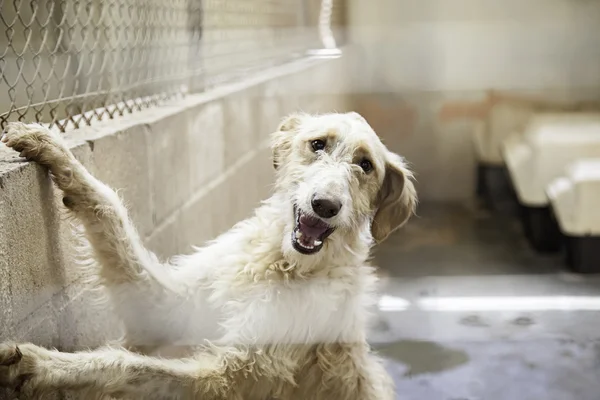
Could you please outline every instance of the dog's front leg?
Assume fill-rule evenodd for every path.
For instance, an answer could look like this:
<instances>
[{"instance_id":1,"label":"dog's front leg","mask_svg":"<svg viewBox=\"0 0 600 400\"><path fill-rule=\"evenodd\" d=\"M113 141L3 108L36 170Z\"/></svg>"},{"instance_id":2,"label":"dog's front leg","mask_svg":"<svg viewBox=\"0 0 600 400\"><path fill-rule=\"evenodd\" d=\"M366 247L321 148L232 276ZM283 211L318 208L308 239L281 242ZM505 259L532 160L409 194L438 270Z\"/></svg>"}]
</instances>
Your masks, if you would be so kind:
<instances>
[{"instance_id":1,"label":"dog's front leg","mask_svg":"<svg viewBox=\"0 0 600 400\"><path fill-rule=\"evenodd\" d=\"M178 316L170 311L179 301L178 290L184 286L174 283L167 267L160 264L155 255L146 249L128 216L128 212L116 193L89 173L86 169L74 156L61 136L37 124L9 123L1 141L25 157L49 168L55 183L64 194L64 203L84 225L86 235L92 247L93 257L100 267L98 272L100 280L108 290L115 305L115 309L127 327L128 338L137 337L140 345L151 345L170 340L166 337L175 334L185 322L172 320ZM158 310L150 310L150 306L156 306Z\"/></svg>"},{"instance_id":2,"label":"dog's front leg","mask_svg":"<svg viewBox=\"0 0 600 400\"><path fill-rule=\"evenodd\" d=\"M140 239L128 216L126 209L115 192L90 174L81 163L77 161L62 138L57 134L37 124L27 124L17 122L8 124L2 139L6 145L21 153L25 157L49 168L53 179L60 190L64 192L64 204L72 211L85 226L87 236L91 243L96 257L101 264L103 277L111 283L120 284L137 280L147 273L147 266L158 263L154 256L144 248Z\"/></svg>"},{"instance_id":3,"label":"dog's front leg","mask_svg":"<svg viewBox=\"0 0 600 400\"><path fill-rule=\"evenodd\" d=\"M224 399L228 389L223 367L209 356L201 361L193 359L171 360L143 356L119 349L105 349L88 352L66 353L48 350L31 344L16 345L12 344L0 344L0 386L21 393L21 398L46 398L59 390L80 391L100 397L100 395L138 399Z\"/></svg>"}]
</instances>

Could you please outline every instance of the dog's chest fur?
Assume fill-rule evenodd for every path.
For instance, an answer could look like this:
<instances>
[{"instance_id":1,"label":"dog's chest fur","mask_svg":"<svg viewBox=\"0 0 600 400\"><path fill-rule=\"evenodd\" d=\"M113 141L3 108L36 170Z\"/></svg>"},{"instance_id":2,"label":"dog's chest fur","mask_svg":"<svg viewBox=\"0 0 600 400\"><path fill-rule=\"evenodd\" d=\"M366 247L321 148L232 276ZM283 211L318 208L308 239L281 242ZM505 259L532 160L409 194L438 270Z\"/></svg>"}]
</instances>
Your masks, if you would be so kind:
<instances>
[{"instance_id":1,"label":"dog's chest fur","mask_svg":"<svg viewBox=\"0 0 600 400\"><path fill-rule=\"evenodd\" d=\"M223 305L226 318L223 323L224 335L222 339L225 343L263 344L285 343L290 344L307 344L356 341L362 339L366 312L367 295L346 280L323 279L318 279L286 283L278 282L261 282L256 285L240 299L230 300Z\"/></svg>"},{"instance_id":2,"label":"dog's chest fur","mask_svg":"<svg viewBox=\"0 0 600 400\"><path fill-rule=\"evenodd\" d=\"M376 279L373 268L362 263L359 257L344 257L344 251L337 252L339 257L326 261L327 267L308 272L296 269L280 255L281 239L274 239L278 235L269 235L269 230L263 219L255 217L243 222L198 253L180 260L179 280L187 283L194 294L190 305L183 310L191 311L188 338L205 338L222 345L234 345L307 344L363 341L367 310L372 303ZM321 259L313 255L310 259Z\"/></svg>"}]
</instances>

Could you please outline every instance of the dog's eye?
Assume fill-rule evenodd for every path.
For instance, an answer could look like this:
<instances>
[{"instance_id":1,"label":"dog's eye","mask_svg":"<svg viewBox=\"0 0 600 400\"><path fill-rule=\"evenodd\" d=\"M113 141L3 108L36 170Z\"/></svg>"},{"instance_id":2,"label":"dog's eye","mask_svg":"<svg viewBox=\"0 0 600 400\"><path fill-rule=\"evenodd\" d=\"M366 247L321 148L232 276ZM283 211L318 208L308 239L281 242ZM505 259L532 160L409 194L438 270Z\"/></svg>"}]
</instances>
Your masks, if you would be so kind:
<instances>
[{"instance_id":1,"label":"dog's eye","mask_svg":"<svg viewBox=\"0 0 600 400\"><path fill-rule=\"evenodd\" d=\"M326 145L325 141L321 140L313 140L311 143L311 145L314 151L319 151L324 149Z\"/></svg>"},{"instance_id":2,"label":"dog's eye","mask_svg":"<svg viewBox=\"0 0 600 400\"><path fill-rule=\"evenodd\" d=\"M364 159L359 162L359 166L362 168L365 173L369 173L373 168L372 164L368 159Z\"/></svg>"},{"instance_id":3,"label":"dog's eye","mask_svg":"<svg viewBox=\"0 0 600 400\"><path fill-rule=\"evenodd\" d=\"M322 149L324 149L326 145L325 141L318 139L317 140L313 140L311 143L311 145L314 151L324 150Z\"/></svg>"}]
</instances>

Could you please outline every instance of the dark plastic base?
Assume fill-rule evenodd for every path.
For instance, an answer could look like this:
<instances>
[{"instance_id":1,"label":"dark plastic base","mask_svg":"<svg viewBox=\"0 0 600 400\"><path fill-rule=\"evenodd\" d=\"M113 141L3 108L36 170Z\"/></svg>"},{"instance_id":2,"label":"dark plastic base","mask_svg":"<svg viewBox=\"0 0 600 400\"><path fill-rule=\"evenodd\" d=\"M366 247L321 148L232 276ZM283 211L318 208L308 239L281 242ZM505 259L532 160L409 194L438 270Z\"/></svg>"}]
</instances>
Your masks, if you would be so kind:
<instances>
[{"instance_id":1,"label":"dark plastic base","mask_svg":"<svg viewBox=\"0 0 600 400\"><path fill-rule=\"evenodd\" d=\"M486 170L486 166L481 164L477 164L476 177L476 193L477 197L482 198L485 196L486 192L486 184L485 180Z\"/></svg>"},{"instance_id":2,"label":"dark plastic base","mask_svg":"<svg viewBox=\"0 0 600 400\"><path fill-rule=\"evenodd\" d=\"M483 202L488 209L505 214L510 214L515 215L518 210L518 203L507 171L504 166L500 166L483 164L478 164L477 169L476 194Z\"/></svg>"},{"instance_id":3,"label":"dark plastic base","mask_svg":"<svg viewBox=\"0 0 600 400\"><path fill-rule=\"evenodd\" d=\"M567 262L568 265L573 272L580 273L600 273L600 236L565 236L565 242Z\"/></svg>"},{"instance_id":4,"label":"dark plastic base","mask_svg":"<svg viewBox=\"0 0 600 400\"><path fill-rule=\"evenodd\" d=\"M557 252L561 249L563 237L561 233L558 225L553 215L550 207L530 207L521 205L521 219L523 226L525 235L531 244L533 248L539 252L548 253Z\"/></svg>"}]
</instances>

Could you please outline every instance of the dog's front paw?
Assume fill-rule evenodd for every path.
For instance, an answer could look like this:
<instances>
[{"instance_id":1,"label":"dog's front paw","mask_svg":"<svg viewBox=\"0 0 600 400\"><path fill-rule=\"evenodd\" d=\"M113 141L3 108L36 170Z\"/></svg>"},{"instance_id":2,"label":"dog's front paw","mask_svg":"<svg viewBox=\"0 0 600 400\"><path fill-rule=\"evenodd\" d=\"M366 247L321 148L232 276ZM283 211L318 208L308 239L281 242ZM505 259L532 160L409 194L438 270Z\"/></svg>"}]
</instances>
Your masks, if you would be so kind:
<instances>
[{"instance_id":1,"label":"dog's front paw","mask_svg":"<svg viewBox=\"0 0 600 400\"><path fill-rule=\"evenodd\" d=\"M22 157L44 164L52 163L55 158L64 156L65 145L60 136L38 124L27 124L20 122L12 122L7 124L5 130L0 139L5 145L19 152Z\"/></svg>"},{"instance_id":2,"label":"dog's front paw","mask_svg":"<svg viewBox=\"0 0 600 400\"><path fill-rule=\"evenodd\" d=\"M10 343L0 343L0 387L8 388L16 391L20 391L24 384L33 377L36 366L36 356L31 352L27 351L26 346L20 346Z\"/></svg>"}]
</instances>

